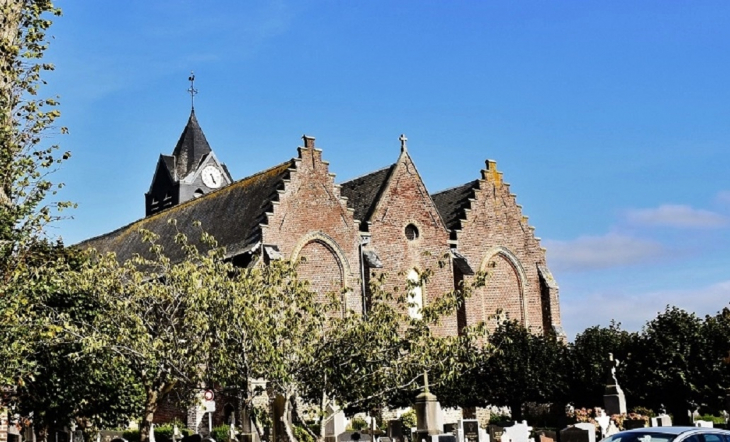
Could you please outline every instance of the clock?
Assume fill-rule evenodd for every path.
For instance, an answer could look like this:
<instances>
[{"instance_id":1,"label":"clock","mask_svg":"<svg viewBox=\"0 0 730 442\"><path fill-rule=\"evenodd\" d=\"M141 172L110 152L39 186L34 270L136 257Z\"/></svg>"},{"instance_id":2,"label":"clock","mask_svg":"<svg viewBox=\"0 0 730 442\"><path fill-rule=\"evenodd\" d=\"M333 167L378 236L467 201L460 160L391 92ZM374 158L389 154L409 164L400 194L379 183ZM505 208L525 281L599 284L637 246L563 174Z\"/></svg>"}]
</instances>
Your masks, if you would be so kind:
<instances>
[{"instance_id":1,"label":"clock","mask_svg":"<svg viewBox=\"0 0 730 442\"><path fill-rule=\"evenodd\" d=\"M201 174L203 183L208 187L213 189L218 188L222 186L224 182L222 173L216 166L208 165L203 169Z\"/></svg>"}]
</instances>

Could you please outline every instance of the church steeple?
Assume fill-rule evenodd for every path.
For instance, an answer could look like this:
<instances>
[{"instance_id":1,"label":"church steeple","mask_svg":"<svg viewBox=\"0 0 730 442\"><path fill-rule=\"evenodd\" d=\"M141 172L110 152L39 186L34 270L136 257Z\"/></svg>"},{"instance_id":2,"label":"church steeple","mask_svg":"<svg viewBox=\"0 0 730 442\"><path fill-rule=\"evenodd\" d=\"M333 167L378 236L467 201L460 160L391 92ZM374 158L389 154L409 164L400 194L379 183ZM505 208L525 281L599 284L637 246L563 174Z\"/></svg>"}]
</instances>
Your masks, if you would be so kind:
<instances>
[{"instance_id":1,"label":"church steeple","mask_svg":"<svg viewBox=\"0 0 730 442\"><path fill-rule=\"evenodd\" d=\"M200 164L202 159L213 151L212 150L197 120L193 109L187 123L182 133L172 154L175 159L175 176L177 180L181 180L187 177L190 173L195 171Z\"/></svg>"},{"instance_id":2,"label":"church steeple","mask_svg":"<svg viewBox=\"0 0 730 442\"><path fill-rule=\"evenodd\" d=\"M194 109L192 109L186 125L171 155L160 155L149 191L145 195L145 208L146 216L198 197L232 183L232 179L225 165L219 161L210 146L196 118ZM191 91L198 92L191 86L194 76L190 75Z\"/></svg>"}]
</instances>

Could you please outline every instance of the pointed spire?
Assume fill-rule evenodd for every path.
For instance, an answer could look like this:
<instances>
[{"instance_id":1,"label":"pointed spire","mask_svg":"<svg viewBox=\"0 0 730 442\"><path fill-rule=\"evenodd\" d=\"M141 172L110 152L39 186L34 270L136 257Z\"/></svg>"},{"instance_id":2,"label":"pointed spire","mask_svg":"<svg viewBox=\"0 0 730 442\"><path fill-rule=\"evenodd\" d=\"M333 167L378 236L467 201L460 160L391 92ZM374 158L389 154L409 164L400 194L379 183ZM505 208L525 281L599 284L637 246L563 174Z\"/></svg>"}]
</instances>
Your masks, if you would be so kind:
<instances>
[{"instance_id":1,"label":"pointed spire","mask_svg":"<svg viewBox=\"0 0 730 442\"><path fill-rule=\"evenodd\" d=\"M193 109L188 121L172 154L175 158L175 163L176 179L181 180L196 169L203 157L212 151L197 120Z\"/></svg>"}]
</instances>

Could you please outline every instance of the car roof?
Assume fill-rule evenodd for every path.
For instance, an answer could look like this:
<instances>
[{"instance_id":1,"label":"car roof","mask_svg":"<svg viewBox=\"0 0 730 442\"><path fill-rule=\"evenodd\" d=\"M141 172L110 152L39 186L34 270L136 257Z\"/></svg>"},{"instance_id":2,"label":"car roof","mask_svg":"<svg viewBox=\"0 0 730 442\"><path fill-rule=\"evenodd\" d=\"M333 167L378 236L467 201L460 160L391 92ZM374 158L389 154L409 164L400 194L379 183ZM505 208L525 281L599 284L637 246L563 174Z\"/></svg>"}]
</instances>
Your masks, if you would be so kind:
<instances>
[{"instance_id":1,"label":"car roof","mask_svg":"<svg viewBox=\"0 0 730 442\"><path fill-rule=\"evenodd\" d=\"M678 435L690 432L697 432L701 433L706 432L712 432L717 433L730 434L730 431L718 428L697 427L683 426L662 426L660 427L645 427L622 431L622 433L648 433L646 432L675 435Z\"/></svg>"}]
</instances>

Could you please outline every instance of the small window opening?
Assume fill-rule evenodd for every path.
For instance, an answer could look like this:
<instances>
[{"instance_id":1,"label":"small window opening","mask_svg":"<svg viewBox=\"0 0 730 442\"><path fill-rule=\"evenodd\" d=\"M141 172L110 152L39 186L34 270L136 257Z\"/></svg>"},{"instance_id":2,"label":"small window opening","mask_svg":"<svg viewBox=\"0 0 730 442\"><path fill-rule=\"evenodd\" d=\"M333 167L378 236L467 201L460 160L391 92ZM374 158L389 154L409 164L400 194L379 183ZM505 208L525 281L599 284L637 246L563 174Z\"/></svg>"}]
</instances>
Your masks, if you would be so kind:
<instances>
[{"instance_id":1,"label":"small window opening","mask_svg":"<svg viewBox=\"0 0 730 442\"><path fill-rule=\"evenodd\" d=\"M416 226L412 224L408 224L405 229L405 235L408 240L411 241L418 239L419 235L419 232Z\"/></svg>"}]
</instances>

